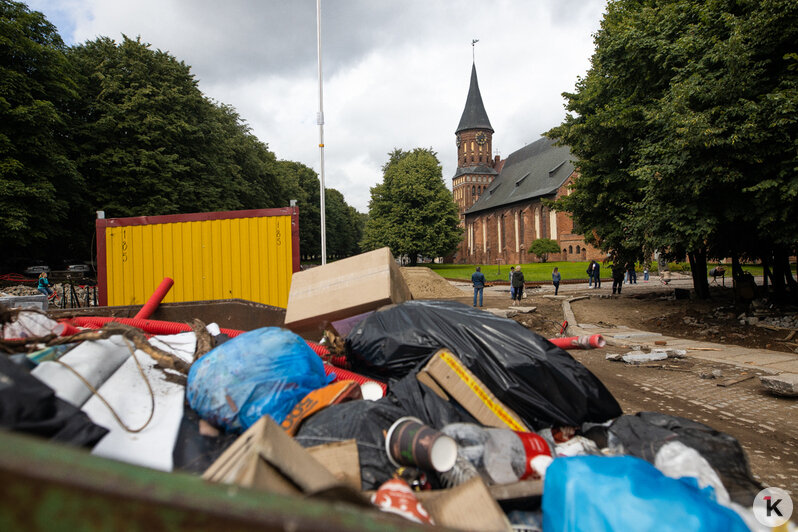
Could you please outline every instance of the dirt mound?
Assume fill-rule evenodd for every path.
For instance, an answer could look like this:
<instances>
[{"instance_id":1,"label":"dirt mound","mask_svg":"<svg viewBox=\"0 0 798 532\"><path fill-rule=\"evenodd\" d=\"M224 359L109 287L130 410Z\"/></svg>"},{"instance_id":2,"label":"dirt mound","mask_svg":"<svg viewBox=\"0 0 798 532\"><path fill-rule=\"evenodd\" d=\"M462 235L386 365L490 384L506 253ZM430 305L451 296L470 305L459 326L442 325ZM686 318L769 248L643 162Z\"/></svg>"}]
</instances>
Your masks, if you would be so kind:
<instances>
[{"instance_id":1,"label":"dirt mound","mask_svg":"<svg viewBox=\"0 0 798 532\"><path fill-rule=\"evenodd\" d=\"M438 274L426 267L402 267L401 271L414 299L442 299L462 297L469 295L455 287L448 281Z\"/></svg>"}]
</instances>

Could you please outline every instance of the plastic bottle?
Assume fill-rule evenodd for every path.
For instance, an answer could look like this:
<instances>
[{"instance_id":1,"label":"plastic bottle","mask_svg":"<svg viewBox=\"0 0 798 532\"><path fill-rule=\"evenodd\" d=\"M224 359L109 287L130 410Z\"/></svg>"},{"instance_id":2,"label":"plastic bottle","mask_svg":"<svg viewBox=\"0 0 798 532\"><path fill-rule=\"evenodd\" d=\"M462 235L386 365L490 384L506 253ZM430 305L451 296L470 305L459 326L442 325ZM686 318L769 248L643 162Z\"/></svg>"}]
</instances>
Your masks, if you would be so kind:
<instances>
[{"instance_id":1,"label":"plastic bottle","mask_svg":"<svg viewBox=\"0 0 798 532\"><path fill-rule=\"evenodd\" d=\"M456 485L472 476L477 472L488 482L494 484L508 484L527 478L542 477L553 456L551 444L537 434L517 432L508 429L486 428L471 423L455 423L442 428L442 432L454 438L458 445L458 460L452 470L442 479L446 485Z\"/></svg>"}]
</instances>

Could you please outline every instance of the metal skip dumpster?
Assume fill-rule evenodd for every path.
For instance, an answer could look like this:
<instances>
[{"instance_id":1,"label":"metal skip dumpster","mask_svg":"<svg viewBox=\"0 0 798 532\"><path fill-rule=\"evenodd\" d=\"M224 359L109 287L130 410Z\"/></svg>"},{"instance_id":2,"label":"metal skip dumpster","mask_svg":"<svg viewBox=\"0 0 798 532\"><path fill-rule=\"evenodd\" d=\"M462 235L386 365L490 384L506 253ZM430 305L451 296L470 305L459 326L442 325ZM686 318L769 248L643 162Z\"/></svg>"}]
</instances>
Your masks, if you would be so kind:
<instances>
[{"instance_id":1,"label":"metal skip dumpster","mask_svg":"<svg viewBox=\"0 0 798 532\"><path fill-rule=\"evenodd\" d=\"M171 277L175 284L163 301L167 303L238 298L284 308L287 304L292 274L299 270L299 235L297 206L282 208L104 219L96 219L99 305L142 305L164 277Z\"/></svg>"}]
</instances>

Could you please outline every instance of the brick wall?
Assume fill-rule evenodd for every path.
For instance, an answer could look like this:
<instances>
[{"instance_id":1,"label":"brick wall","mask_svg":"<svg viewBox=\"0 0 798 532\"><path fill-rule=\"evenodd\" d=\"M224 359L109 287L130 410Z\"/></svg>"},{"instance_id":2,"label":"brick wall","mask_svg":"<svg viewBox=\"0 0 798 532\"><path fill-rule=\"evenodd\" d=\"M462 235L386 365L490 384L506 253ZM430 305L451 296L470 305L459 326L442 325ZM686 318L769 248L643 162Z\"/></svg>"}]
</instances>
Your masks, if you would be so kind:
<instances>
[{"instance_id":1,"label":"brick wall","mask_svg":"<svg viewBox=\"0 0 798 532\"><path fill-rule=\"evenodd\" d=\"M538 238L554 238L562 251L549 255L548 261L569 261L600 260L604 255L598 250L585 244L581 235L573 234L573 223L568 213L552 212L538 198L531 201L505 206L465 216L464 236L454 260L460 263L496 264L498 259L504 264L539 262L538 258L527 251L532 241ZM556 198L567 192L567 187L574 175L557 191Z\"/></svg>"}]
</instances>

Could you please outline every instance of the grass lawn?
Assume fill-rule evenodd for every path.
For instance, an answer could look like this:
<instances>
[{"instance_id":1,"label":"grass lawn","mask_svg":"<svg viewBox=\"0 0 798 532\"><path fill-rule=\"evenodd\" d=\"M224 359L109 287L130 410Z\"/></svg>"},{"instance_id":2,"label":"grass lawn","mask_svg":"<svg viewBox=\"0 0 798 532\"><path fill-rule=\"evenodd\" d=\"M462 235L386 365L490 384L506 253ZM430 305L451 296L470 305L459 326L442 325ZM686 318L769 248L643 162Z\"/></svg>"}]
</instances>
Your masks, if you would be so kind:
<instances>
[{"instance_id":1,"label":"grass lawn","mask_svg":"<svg viewBox=\"0 0 798 532\"><path fill-rule=\"evenodd\" d=\"M526 281L551 281L551 274L554 267L558 267L563 279L583 279L587 283L587 276L586 272L589 261L583 262L555 262L522 264L521 267ZM469 280L474 272L476 265L466 264L434 264L425 264L446 279L458 279ZM488 281L509 281L510 264L499 265L493 264L491 265L481 265L481 270ZM764 273L761 265L742 264L743 270L748 272L755 276L760 276ZM689 272L689 263L669 263L670 271L682 271ZM609 265L602 264L601 274L602 278L611 277L611 269ZM731 264L725 264L727 277L731 279ZM709 278L709 271L719 263L707 263L707 275ZM643 268L638 265L636 269L639 277L642 277ZM651 275L658 275L655 268Z\"/></svg>"},{"instance_id":2,"label":"grass lawn","mask_svg":"<svg viewBox=\"0 0 798 532\"><path fill-rule=\"evenodd\" d=\"M525 281L551 281L551 274L554 267L558 267L563 279L584 279L587 283L587 266L590 262L548 262L546 263L538 263L522 264L521 268L524 275ZM427 264L432 270L447 279L462 279L469 280L474 272L476 265L458 264ZM481 265L481 270L488 281L509 281L510 265L494 265ZM602 269L603 278L606 270ZM605 275L609 275L608 268Z\"/></svg>"}]
</instances>

